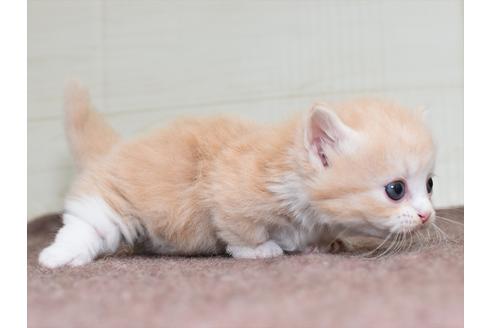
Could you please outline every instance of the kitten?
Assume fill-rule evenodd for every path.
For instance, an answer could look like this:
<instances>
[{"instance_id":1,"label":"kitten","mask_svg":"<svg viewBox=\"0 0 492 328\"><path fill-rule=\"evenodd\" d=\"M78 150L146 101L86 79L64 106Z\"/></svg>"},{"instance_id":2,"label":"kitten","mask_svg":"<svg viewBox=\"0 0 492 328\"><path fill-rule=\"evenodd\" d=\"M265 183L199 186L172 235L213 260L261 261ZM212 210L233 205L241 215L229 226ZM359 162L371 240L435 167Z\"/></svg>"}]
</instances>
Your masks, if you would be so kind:
<instances>
[{"instance_id":1,"label":"kitten","mask_svg":"<svg viewBox=\"0 0 492 328\"><path fill-rule=\"evenodd\" d=\"M171 255L208 255L228 253L236 258L269 258L279 256L286 252L301 252L316 246L330 246L340 231L348 229L351 233L381 237L426 229L436 219L431 200L435 148L429 131L423 122L422 113L404 109L392 103L367 100L338 105L316 104L307 112L277 126L264 126L227 118L189 119L177 121L166 128L132 140L122 140L91 107L88 91L73 83L67 90L65 102L67 134L79 172L66 199L62 227L51 245L40 253L39 262L44 266L53 268L65 265L76 266L89 263L99 256L113 254L123 242L128 244L143 243L149 252Z\"/></svg>"}]
</instances>

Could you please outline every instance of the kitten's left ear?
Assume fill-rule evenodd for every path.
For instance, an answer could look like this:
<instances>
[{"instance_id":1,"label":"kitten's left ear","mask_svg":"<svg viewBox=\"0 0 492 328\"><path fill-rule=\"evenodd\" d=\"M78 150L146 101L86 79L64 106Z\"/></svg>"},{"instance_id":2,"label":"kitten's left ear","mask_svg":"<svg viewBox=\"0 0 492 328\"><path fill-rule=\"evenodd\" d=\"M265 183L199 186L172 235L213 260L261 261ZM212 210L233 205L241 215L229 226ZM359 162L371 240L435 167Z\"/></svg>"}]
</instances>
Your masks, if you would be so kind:
<instances>
[{"instance_id":1,"label":"kitten's left ear","mask_svg":"<svg viewBox=\"0 0 492 328\"><path fill-rule=\"evenodd\" d=\"M357 144L357 132L345 124L334 111L327 106L322 104L317 104L309 111L305 124L305 146L309 153L310 161L319 168L328 167L330 162L330 157L336 154L342 154L352 152L355 148Z\"/></svg>"}]
</instances>

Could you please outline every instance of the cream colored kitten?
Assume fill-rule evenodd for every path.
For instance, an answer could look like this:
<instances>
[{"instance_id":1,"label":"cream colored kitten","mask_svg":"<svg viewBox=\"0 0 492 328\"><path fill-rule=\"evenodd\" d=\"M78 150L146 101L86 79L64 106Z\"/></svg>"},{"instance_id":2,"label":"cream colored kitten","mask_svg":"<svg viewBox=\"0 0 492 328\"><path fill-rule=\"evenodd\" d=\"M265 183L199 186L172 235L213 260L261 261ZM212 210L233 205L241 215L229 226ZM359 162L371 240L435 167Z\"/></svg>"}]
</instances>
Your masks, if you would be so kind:
<instances>
[{"instance_id":1,"label":"cream colored kitten","mask_svg":"<svg viewBox=\"0 0 492 328\"><path fill-rule=\"evenodd\" d=\"M80 171L67 197L63 218L64 224L52 245L42 251L38 259L45 267L74 266L89 263L99 256L114 253L122 242L132 245L141 241L148 250L159 254L206 255L228 253L236 258L268 258L282 255L286 251L303 251L314 246L329 246L341 230L346 229L353 233L383 237L408 233L427 228L435 217L431 199L435 150L431 136L419 112L406 110L394 104L376 101L360 101L334 106L318 104L303 115L276 126L264 126L226 118L194 119L178 121L166 128L133 140L121 140L92 108L87 91L73 84L66 93L67 134Z\"/></svg>"}]
</instances>

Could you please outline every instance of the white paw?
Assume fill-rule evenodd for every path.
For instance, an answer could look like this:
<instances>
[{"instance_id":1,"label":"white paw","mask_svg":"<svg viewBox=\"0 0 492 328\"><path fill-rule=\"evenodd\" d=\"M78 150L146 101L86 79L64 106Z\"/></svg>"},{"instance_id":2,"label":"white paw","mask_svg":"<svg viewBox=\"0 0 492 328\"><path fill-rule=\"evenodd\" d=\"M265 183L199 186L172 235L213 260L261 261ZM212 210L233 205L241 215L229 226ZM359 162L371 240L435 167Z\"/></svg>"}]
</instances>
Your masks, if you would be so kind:
<instances>
[{"instance_id":1,"label":"white paw","mask_svg":"<svg viewBox=\"0 0 492 328\"><path fill-rule=\"evenodd\" d=\"M270 258L279 256L283 254L283 250L276 243L272 241L268 241L254 248L241 246L234 246L228 245L226 250L228 254L232 255L235 258L244 258L248 259L265 258Z\"/></svg>"},{"instance_id":2,"label":"white paw","mask_svg":"<svg viewBox=\"0 0 492 328\"><path fill-rule=\"evenodd\" d=\"M60 267L65 265L74 266L78 266L86 264L92 261L92 257L90 253L86 252L75 252L72 250L61 247L53 244L42 251L39 255L38 262L43 266L49 268L55 268Z\"/></svg>"}]
</instances>

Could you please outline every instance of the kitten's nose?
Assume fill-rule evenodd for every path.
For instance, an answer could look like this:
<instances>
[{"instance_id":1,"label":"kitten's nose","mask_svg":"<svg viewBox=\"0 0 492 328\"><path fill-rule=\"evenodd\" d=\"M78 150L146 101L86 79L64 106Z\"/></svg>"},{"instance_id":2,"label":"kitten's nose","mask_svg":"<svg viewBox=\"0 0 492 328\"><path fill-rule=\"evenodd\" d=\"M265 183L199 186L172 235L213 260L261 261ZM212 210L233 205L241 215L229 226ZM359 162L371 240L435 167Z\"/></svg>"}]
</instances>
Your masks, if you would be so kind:
<instances>
[{"instance_id":1,"label":"kitten's nose","mask_svg":"<svg viewBox=\"0 0 492 328\"><path fill-rule=\"evenodd\" d=\"M419 218L421 219L422 223L425 223L429 218L431 214L430 212L425 212L423 213L418 213Z\"/></svg>"}]
</instances>

